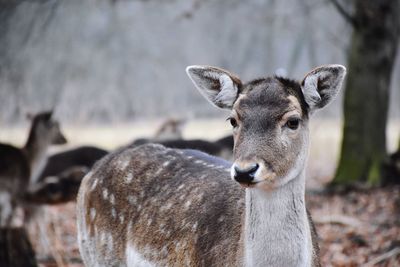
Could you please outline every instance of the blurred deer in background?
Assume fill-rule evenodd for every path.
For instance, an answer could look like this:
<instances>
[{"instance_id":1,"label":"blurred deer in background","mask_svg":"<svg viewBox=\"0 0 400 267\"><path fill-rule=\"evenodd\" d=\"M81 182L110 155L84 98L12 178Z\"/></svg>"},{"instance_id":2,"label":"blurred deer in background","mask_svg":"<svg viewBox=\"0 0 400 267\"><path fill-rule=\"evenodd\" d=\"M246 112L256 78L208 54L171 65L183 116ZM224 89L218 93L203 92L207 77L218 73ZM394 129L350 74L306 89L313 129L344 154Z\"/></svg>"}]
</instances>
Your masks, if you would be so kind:
<instances>
[{"instance_id":1,"label":"blurred deer in background","mask_svg":"<svg viewBox=\"0 0 400 267\"><path fill-rule=\"evenodd\" d=\"M37 114L32 117L32 122L27 141L23 148L19 148L6 144L0 144L0 227L10 226L11 221L16 205L24 195L29 185L35 184L42 170L46 163L47 157L47 151L50 145L66 144L66 140L60 129L58 122L52 119L52 111Z\"/></svg>"},{"instance_id":2,"label":"blurred deer in background","mask_svg":"<svg viewBox=\"0 0 400 267\"><path fill-rule=\"evenodd\" d=\"M183 133L183 128L186 122L184 119L170 118L163 122L157 130L155 134L153 139L159 141L168 140L181 139L183 136L182 131Z\"/></svg>"},{"instance_id":3,"label":"blurred deer in background","mask_svg":"<svg viewBox=\"0 0 400 267\"><path fill-rule=\"evenodd\" d=\"M157 131L154 138L150 139L146 138L141 138L134 140L131 144L125 147L133 147L145 144L152 143L160 144L164 146L169 148L186 149L192 149L199 150L203 152L229 160L232 160L233 139L232 135L227 136L214 141L205 140L201 139L183 139L182 133L185 120L172 118L165 121L160 127Z\"/></svg>"},{"instance_id":4,"label":"blurred deer in background","mask_svg":"<svg viewBox=\"0 0 400 267\"><path fill-rule=\"evenodd\" d=\"M197 151L172 149L150 144L118 151L103 158L83 179L78 196L77 210L78 236L80 251L86 266L294 266L320 266L316 234L305 204L305 168L309 145L309 120L312 113L328 104L337 95L345 75L345 67L338 65L326 65L313 70L300 82L278 77L257 79L243 84L236 76L219 68L204 66L192 66L187 68L187 73L201 93L217 107L231 109L230 122L233 128L234 142L234 165Z\"/></svg>"},{"instance_id":5,"label":"blurred deer in background","mask_svg":"<svg viewBox=\"0 0 400 267\"><path fill-rule=\"evenodd\" d=\"M43 180L47 177L52 176L56 176L66 171L71 168L80 167L85 167L90 169L97 160L108 154L108 151L97 147L91 146L81 146L76 148L75 148L56 153L48 157L47 163L41 172L39 180Z\"/></svg>"},{"instance_id":6,"label":"blurred deer in background","mask_svg":"<svg viewBox=\"0 0 400 267\"><path fill-rule=\"evenodd\" d=\"M155 141L147 139L140 139L136 140L128 146L132 148L141 145L151 143L156 144L160 144L168 148L185 149L193 149L201 151L211 155L221 157L227 160L231 160L232 156L233 144L233 136L228 136L215 141L211 141L200 139L177 139L161 141Z\"/></svg>"}]
</instances>

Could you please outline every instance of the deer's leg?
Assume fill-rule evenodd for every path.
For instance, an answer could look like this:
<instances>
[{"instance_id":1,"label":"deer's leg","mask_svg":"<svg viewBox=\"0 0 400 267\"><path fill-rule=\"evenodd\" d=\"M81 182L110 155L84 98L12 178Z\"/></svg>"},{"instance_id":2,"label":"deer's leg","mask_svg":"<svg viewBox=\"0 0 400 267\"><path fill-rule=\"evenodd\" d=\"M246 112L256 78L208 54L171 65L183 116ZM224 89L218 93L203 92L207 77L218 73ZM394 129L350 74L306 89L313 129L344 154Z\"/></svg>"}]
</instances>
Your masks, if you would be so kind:
<instances>
[{"instance_id":1,"label":"deer's leg","mask_svg":"<svg viewBox=\"0 0 400 267\"><path fill-rule=\"evenodd\" d=\"M4 191L0 191L0 227L5 227L10 225L11 223L14 206L12 203L13 203L10 192Z\"/></svg>"}]
</instances>

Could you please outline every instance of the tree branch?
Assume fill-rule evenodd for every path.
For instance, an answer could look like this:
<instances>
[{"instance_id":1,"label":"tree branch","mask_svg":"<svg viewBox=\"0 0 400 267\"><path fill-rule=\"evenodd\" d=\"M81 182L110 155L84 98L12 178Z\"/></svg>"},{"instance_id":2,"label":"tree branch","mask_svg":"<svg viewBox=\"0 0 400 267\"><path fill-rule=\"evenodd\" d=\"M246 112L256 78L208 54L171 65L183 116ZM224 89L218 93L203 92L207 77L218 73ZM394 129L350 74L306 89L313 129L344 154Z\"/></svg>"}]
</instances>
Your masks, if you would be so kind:
<instances>
[{"instance_id":1,"label":"tree branch","mask_svg":"<svg viewBox=\"0 0 400 267\"><path fill-rule=\"evenodd\" d=\"M335 7L340 14L344 17L344 19L354 27L356 27L356 21L352 15L340 4L338 0L329 0Z\"/></svg>"}]
</instances>

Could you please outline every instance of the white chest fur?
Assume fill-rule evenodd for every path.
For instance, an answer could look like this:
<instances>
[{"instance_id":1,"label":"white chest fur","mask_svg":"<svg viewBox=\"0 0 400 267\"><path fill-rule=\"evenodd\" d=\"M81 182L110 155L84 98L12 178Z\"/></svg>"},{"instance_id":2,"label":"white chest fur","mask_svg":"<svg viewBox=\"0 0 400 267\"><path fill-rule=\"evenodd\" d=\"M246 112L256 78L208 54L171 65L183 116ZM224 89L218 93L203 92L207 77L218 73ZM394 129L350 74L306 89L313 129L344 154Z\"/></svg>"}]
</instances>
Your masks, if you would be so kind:
<instances>
[{"instance_id":1,"label":"white chest fur","mask_svg":"<svg viewBox=\"0 0 400 267\"><path fill-rule=\"evenodd\" d=\"M245 239L245 266L311 266L312 251L311 238L309 224L304 201L304 184L303 177L297 177L276 191L271 192L267 192L256 189L248 189L246 193L246 227L244 235Z\"/></svg>"}]
</instances>

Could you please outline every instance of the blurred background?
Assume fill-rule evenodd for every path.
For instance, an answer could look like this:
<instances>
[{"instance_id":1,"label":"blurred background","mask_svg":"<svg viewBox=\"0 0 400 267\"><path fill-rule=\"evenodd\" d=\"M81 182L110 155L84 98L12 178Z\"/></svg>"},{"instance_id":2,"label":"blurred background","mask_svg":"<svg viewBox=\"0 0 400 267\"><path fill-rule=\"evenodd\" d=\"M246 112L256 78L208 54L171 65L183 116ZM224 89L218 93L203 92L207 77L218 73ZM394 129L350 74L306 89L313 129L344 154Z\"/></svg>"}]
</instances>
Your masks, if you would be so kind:
<instances>
[{"instance_id":1,"label":"blurred background","mask_svg":"<svg viewBox=\"0 0 400 267\"><path fill-rule=\"evenodd\" d=\"M369 1L311 0L246 0L71 0L67 1L53 0L0 0L0 142L23 146L28 134L29 124L25 114L52 109L68 141L68 145L53 147L49 150L49 155L84 145L91 145L109 151L140 138L154 138L164 121L172 119L184 121L179 127L179 138L212 141L230 134L230 124L224 121L228 113L213 107L197 92L185 73L186 66L203 64L218 66L236 73L243 81L275 74L301 80L308 71L320 65L335 63L345 65L348 70L347 82L336 101L315 115L311 125L312 140L308 170L309 200L313 216L322 218L317 225L320 235L324 266L400 266L399 186L390 186L398 183L400 131L400 57L396 54L399 49L400 8L398 0ZM75 242L74 203L68 203L47 208L49 230L42 230L51 236L37 239L33 243L40 266L81 266ZM31 235L40 235L35 227L31 227ZM326 187L335 188L333 192L325 193Z\"/></svg>"},{"instance_id":2,"label":"blurred background","mask_svg":"<svg viewBox=\"0 0 400 267\"><path fill-rule=\"evenodd\" d=\"M138 119L174 116L203 117L217 116L221 113L210 107L194 89L184 71L187 65L202 64L219 66L230 70L246 80L278 73L300 80L307 71L319 65L330 63L346 64L349 52L352 28L329 1L306 0L296 1L251 0L245 1L228 0L180 1L176 0L116 1L10 1L6 3L21 2L17 5L2 9L0 45L1 59L0 124L5 125L24 122L25 113L55 107L56 113L62 122L72 124L131 122ZM390 118L398 118L400 114L398 87L400 83L400 63L398 59L392 71ZM341 101L337 101L322 115L336 118L340 117Z\"/></svg>"}]
</instances>

